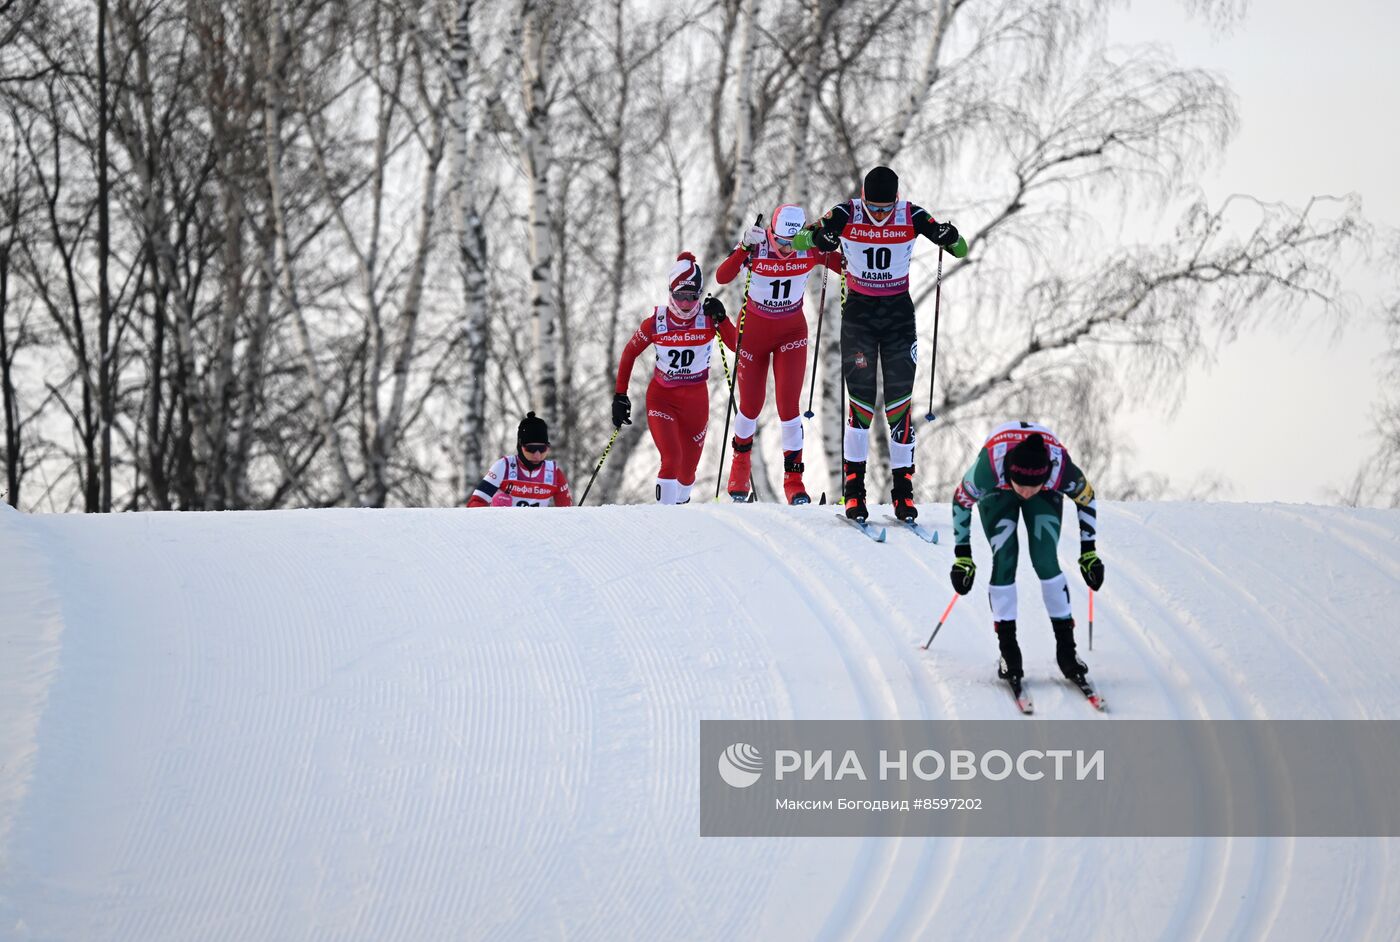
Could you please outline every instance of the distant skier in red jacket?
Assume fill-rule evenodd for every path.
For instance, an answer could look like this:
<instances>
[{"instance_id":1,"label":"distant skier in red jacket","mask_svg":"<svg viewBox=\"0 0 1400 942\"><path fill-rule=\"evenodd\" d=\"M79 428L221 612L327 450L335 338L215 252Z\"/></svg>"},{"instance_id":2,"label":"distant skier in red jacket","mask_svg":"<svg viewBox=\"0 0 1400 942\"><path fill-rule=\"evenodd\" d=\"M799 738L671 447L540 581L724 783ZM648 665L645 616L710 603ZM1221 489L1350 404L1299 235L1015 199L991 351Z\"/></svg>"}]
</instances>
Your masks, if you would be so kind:
<instances>
[{"instance_id":1,"label":"distant skier in red jacket","mask_svg":"<svg viewBox=\"0 0 1400 942\"><path fill-rule=\"evenodd\" d=\"M631 423L631 405L627 392L634 361L648 345L656 348L655 371L647 390L646 403L649 429L662 458L655 491L658 502L665 504L688 503L709 422L708 376L712 342L717 332L732 350L736 343L736 329L726 318L723 304L717 298L705 298L702 306L703 272L692 253L682 252L671 271L667 304L654 307L624 348L618 368L612 420L615 427Z\"/></svg>"},{"instance_id":2,"label":"distant skier in red jacket","mask_svg":"<svg viewBox=\"0 0 1400 942\"><path fill-rule=\"evenodd\" d=\"M842 262L841 252L799 251L792 248L792 239L806 224L806 214L800 206L785 204L774 210L767 228L751 227L716 272L717 282L725 285L747 268L742 348L737 369L738 402L728 492L735 501L747 500L751 490L751 452L757 419L764 405L769 364L772 363L777 411L781 422L784 459L784 495L789 504L810 503L802 478L804 434L798 406L807 362L808 328L803 306L805 288L809 274L819 265L839 273Z\"/></svg>"},{"instance_id":3,"label":"distant skier in red jacket","mask_svg":"<svg viewBox=\"0 0 1400 942\"><path fill-rule=\"evenodd\" d=\"M562 469L548 457L549 439L547 424L531 410L518 426L516 455L499 458L475 488L467 504L468 508L495 506L544 506L567 507L573 505L567 479Z\"/></svg>"}]
</instances>

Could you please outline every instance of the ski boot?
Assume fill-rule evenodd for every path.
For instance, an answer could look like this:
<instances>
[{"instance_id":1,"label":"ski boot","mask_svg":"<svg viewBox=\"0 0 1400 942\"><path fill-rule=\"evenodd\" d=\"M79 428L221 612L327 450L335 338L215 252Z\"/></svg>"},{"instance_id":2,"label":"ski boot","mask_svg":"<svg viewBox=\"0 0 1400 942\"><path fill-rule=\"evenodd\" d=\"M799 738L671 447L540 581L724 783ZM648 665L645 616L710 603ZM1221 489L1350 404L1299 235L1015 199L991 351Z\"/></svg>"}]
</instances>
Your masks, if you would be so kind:
<instances>
[{"instance_id":1,"label":"ski boot","mask_svg":"<svg viewBox=\"0 0 1400 942\"><path fill-rule=\"evenodd\" d=\"M1066 678L1078 684L1084 681L1088 670L1087 666L1077 655L1073 632L1076 623L1072 618L1051 619L1056 641L1056 655L1057 663Z\"/></svg>"},{"instance_id":2,"label":"ski boot","mask_svg":"<svg viewBox=\"0 0 1400 942\"><path fill-rule=\"evenodd\" d=\"M998 668L998 678L1019 685L1023 678L1023 662L1016 635L1017 628L1015 620L1005 620L994 623L1001 655Z\"/></svg>"},{"instance_id":3,"label":"ski boot","mask_svg":"<svg viewBox=\"0 0 1400 942\"><path fill-rule=\"evenodd\" d=\"M750 499L752 435L745 440L735 436L733 440L733 455L727 489L730 497L736 502L746 502Z\"/></svg>"},{"instance_id":4,"label":"ski boot","mask_svg":"<svg viewBox=\"0 0 1400 942\"><path fill-rule=\"evenodd\" d=\"M863 521L867 519L869 514L866 502L865 478L866 462L848 462L844 464L843 496L845 505L845 515L850 519Z\"/></svg>"},{"instance_id":5,"label":"ski boot","mask_svg":"<svg viewBox=\"0 0 1400 942\"><path fill-rule=\"evenodd\" d=\"M895 514L900 521L912 521L916 519L918 514L913 498L912 476L915 468L909 467L892 469L893 478L891 496Z\"/></svg>"},{"instance_id":6,"label":"ski boot","mask_svg":"<svg viewBox=\"0 0 1400 942\"><path fill-rule=\"evenodd\" d=\"M792 505L810 504L810 497L806 492L802 477L804 466L802 460L802 450L784 452L784 466L783 489L787 502Z\"/></svg>"}]
</instances>

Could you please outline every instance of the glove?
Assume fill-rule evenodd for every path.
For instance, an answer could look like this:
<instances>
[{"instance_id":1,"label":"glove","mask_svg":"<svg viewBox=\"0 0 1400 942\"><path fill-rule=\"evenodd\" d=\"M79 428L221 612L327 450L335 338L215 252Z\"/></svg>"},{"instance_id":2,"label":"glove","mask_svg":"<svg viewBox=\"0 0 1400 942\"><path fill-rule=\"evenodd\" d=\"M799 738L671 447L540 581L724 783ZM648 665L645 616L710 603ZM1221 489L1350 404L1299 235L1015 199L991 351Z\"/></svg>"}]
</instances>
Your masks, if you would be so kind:
<instances>
[{"instance_id":1,"label":"glove","mask_svg":"<svg viewBox=\"0 0 1400 942\"><path fill-rule=\"evenodd\" d=\"M615 395L612 406L612 417L615 428L619 428L623 425L631 424L631 405L629 397L625 394L621 393Z\"/></svg>"},{"instance_id":2,"label":"glove","mask_svg":"<svg viewBox=\"0 0 1400 942\"><path fill-rule=\"evenodd\" d=\"M1081 575L1088 588L1097 592L1103 584L1106 569L1094 548L1093 542L1086 542L1081 544L1081 553L1078 562Z\"/></svg>"},{"instance_id":3,"label":"glove","mask_svg":"<svg viewBox=\"0 0 1400 942\"><path fill-rule=\"evenodd\" d=\"M704 315L718 327L721 323L727 319L725 308L721 300L712 296L707 296L703 302L702 308Z\"/></svg>"},{"instance_id":4,"label":"glove","mask_svg":"<svg viewBox=\"0 0 1400 942\"><path fill-rule=\"evenodd\" d=\"M963 544L955 547L955 559L950 574L952 586L959 595L967 595L971 590L975 581L976 567L971 555L970 545Z\"/></svg>"},{"instance_id":5,"label":"glove","mask_svg":"<svg viewBox=\"0 0 1400 942\"><path fill-rule=\"evenodd\" d=\"M763 244L766 240L766 232L762 227L754 226L747 230L741 238L739 244L744 249L751 249Z\"/></svg>"},{"instance_id":6,"label":"glove","mask_svg":"<svg viewBox=\"0 0 1400 942\"><path fill-rule=\"evenodd\" d=\"M934 223L933 241L942 247L947 248L951 248L960 238L958 231L951 223Z\"/></svg>"},{"instance_id":7,"label":"glove","mask_svg":"<svg viewBox=\"0 0 1400 942\"><path fill-rule=\"evenodd\" d=\"M825 252L833 252L840 246L839 234L823 228L817 228L812 231L812 245L819 250Z\"/></svg>"}]
</instances>

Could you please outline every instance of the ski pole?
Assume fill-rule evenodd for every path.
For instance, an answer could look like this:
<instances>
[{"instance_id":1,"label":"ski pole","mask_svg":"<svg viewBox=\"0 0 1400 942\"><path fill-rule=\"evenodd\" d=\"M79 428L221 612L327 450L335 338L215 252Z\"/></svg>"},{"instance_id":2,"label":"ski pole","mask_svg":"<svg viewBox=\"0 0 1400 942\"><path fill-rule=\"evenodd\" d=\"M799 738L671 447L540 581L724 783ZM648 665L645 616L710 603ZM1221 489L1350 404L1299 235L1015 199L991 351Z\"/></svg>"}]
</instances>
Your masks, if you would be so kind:
<instances>
[{"instance_id":1,"label":"ski pole","mask_svg":"<svg viewBox=\"0 0 1400 942\"><path fill-rule=\"evenodd\" d=\"M938 259L935 289L935 323L931 364L929 402L926 419L929 423L936 419L933 410L934 385L936 374L936 360L939 326L939 320L941 301L941 284L944 249L940 247Z\"/></svg>"},{"instance_id":2,"label":"ski pole","mask_svg":"<svg viewBox=\"0 0 1400 942\"><path fill-rule=\"evenodd\" d=\"M817 368L819 364L821 351L820 344L824 314L825 297L829 270L824 264L819 301L819 314L813 360L811 383L809 389L809 399L808 406L804 414L804 418L811 419L814 415L812 408Z\"/></svg>"},{"instance_id":3,"label":"ski pole","mask_svg":"<svg viewBox=\"0 0 1400 942\"><path fill-rule=\"evenodd\" d=\"M955 604L961 596L955 592L952 598L925 645L922 646L924 650L928 649L936 635L948 618Z\"/></svg>"},{"instance_id":4,"label":"ski pole","mask_svg":"<svg viewBox=\"0 0 1400 942\"><path fill-rule=\"evenodd\" d=\"M621 430L621 426L617 426L611 436L601 456L594 469L583 494L578 503L578 506L582 506L586 500L589 492L597 476L608 456L613 445Z\"/></svg>"},{"instance_id":5,"label":"ski pole","mask_svg":"<svg viewBox=\"0 0 1400 942\"><path fill-rule=\"evenodd\" d=\"M724 477L724 458L727 445L730 416L734 406L735 387L741 362L741 354L747 304L751 279L752 269L750 269L746 279L741 302L735 351L736 355L735 367L729 382L729 390L728 403L726 407L725 424L715 490L715 499L718 500L722 481ZM754 227L761 225L763 216L759 213ZM722 351L723 341L721 337L720 345Z\"/></svg>"},{"instance_id":6,"label":"ski pole","mask_svg":"<svg viewBox=\"0 0 1400 942\"><path fill-rule=\"evenodd\" d=\"M1093 635L1094 613L1094 591L1090 589L1089 594L1088 639L1088 647L1091 652L1093 649Z\"/></svg>"}]
</instances>

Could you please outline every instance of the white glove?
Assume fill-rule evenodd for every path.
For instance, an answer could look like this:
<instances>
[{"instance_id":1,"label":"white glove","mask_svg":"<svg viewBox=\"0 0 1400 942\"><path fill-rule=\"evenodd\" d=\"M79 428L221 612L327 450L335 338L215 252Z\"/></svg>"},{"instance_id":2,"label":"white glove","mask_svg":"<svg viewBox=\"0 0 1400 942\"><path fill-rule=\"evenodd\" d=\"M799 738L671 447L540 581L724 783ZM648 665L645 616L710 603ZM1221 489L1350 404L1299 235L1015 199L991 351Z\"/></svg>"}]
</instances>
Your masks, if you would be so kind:
<instances>
[{"instance_id":1,"label":"white glove","mask_svg":"<svg viewBox=\"0 0 1400 942\"><path fill-rule=\"evenodd\" d=\"M766 241L766 231L761 227L756 226L751 228L741 237L740 244L744 249L750 249L762 244Z\"/></svg>"}]
</instances>

